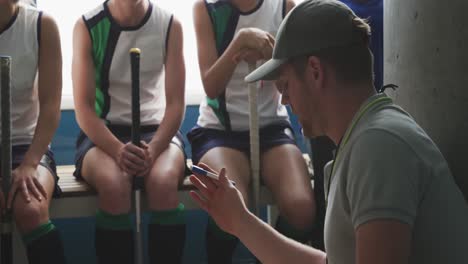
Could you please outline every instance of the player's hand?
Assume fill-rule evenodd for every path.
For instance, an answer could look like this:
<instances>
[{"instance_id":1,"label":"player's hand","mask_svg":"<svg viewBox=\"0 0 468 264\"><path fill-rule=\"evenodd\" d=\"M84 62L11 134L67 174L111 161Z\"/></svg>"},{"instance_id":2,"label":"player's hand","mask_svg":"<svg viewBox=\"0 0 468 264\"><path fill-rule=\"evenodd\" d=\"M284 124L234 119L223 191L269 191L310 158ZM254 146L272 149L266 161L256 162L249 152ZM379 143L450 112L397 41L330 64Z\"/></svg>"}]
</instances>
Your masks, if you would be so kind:
<instances>
[{"instance_id":1,"label":"player's hand","mask_svg":"<svg viewBox=\"0 0 468 264\"><path fill-rule=\"evenodd\" d=\"M147 158L147 154L145 149L137 146L130 142L128 142L119 149L116 160L121 169L127 173L131 175L140 175L144 171L145 171L147 166L146 163Z\"/></svg>"},{"instance_id":2,"label":"player's hand","mask_svg":"<svg viewBox=\"0 0 468 264\"><path fill-rule=\"evenodd\" d=\"M262 58L266 59L270 59L272 56L273 49L275 41L274 37L269 33L265 31L255 28L245 28L240 30L237 34L235 41L239 43L240 47L240 51L244 50L248 50L248 49L256 51L262 54Z\"/></svg>"},{"instance_id":3,"label":"player's hand","mask_svg":"<svg viewBox=\"0 0 468 264\"><path fill-rule=\"evenodd\" d=\"M12 208L13 199L18 191L28 203L31 201L31 196L39 201L42 201L42 199L47 199L47 192L39 181L38 178L38 172L36 167L25 165L21 165L12 171L12 183L8 198L7 204L8 208Z\"/></svg>"},{"instance_id":4,"label":"player's hand","mask_svg":"<svg viewBox=\"0 0 468 264\"><path fill-rule=\"evenodd\" d=\"M218 226L227 232L236 235L236 231L243 218L248 214L248 210L246 206L239 190L231 183L226 175L226 170L223 168L219 173L219 180L215 180L202 175L191 175L190 180L199 191L191 191L190 194L193 200L212 217ZM204 164L199 164L199 166L208 171L215 173L217 173Z\"/></svg>"},{"instance_id":5,"label":"player's hand","mask_svg":"<svg viewBox=\"0 0 468 264\"><path fill-rule=\"evenodd\" d=\"M139 175L143 176L147 176L150 172L156 160L157 156L156 152L152 146L152 145L149 144L143 141L141 141L141 145L142 147L145 151L145 168L144 168Z\"/></svg>"},{"instance_id":6,"label":"player's hand","mask_svg":"<svg viewBox=\"0 0 468 264\"><path fill-rule=\"evenodd\" d=\"M240 61L244 61L248 63L254 63L260 60L266 60L270 58L271 58L271 54L270 57L264 57L264 56L261 52L251 49L243 49L233 57L234 63L239 63Z\"/></svg>"}]
</instances>

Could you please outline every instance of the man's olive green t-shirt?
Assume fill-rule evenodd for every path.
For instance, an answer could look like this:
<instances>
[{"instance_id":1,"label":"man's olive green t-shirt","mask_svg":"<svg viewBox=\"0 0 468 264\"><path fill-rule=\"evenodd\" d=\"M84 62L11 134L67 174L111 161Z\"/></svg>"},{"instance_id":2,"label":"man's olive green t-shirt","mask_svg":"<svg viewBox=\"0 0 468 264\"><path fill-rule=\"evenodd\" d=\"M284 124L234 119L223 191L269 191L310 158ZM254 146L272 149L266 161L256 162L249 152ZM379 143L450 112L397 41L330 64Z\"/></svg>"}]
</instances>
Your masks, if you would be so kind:
<instances>
[{"instance_id":1,"label":"man's olive green t-shirt","mask_svg":"<svg viewBox=\"0 0 468 264\"><path fill-rule=\"evenodd\" d=\"M410 264L468 264L468 206L461 192L455 183L447 163L438 148L421 127L402 109L394 104L388 99L386 103L373 105L363 114L359 121L353 120L354 126L347 142L342 142L331 179L330 174L333 164L329 163L325 169L325 187L327 198L327 211L325 223L325 243L329 264L355 264L356 230L370 221L389 219L407 224L411 227L412 237L410 252ZM386 96L379 94L368 99L362 106L361 110L374 101ZM327 191L330 182L329 196Z\"/></svg>"}]
</instances>

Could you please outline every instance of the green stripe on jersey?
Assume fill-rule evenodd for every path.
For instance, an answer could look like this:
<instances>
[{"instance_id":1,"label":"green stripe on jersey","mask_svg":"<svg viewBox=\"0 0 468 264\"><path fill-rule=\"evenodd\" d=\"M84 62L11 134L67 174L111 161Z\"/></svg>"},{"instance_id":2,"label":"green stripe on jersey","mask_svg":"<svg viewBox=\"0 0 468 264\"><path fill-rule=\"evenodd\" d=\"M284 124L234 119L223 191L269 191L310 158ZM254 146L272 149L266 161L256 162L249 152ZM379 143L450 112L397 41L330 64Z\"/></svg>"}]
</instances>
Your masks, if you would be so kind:
<instances>
[{"instance_id":1,"label":"green stripe on jersey","mask_svg":"<svg viewBox=\"0 0 468 264\"><path fill-rule=\"evenodd\" d=\"M231 6L229 5L218 6L215 10L211 10L210 15L214 24L214 28L216 39L217 50L220 51L222 48L225 33L228 27L228 23L231 17L233 10Z\"/></svg>"},{"instance_id":2,"label":"green stripe on jersey","mask_svg":"<svg viewBox=\"0 0 468 264\"><path fill-rule=\"evenodd\" d=\"M218 99L212 99L208 97L206 97L207 103L209 107L211 107L213 111L222 125L224 126L222 127L226 127L226 120L225 116L220 108L220 104Z\"/></svg>"},{"instance_id":3,"label":"green stripe on jersey","mask_svg":"<svg viewBox=\"0 0 468 264\"><path fill-rule=\"evenodd\" d=\"M111 24L110 20L106 17L105 17L91 28L90 32L92 40L92 46L93 58L95 69L95 84L96 88L95 101L95 110L98 116L102 116L104 105L104 94L101 86L102 84L102 70L107 47Z\"/></svg>"},{"instance_id":4,"label":"green stripe on jersey","mask_svg":"<svg viewBox=\"0 0 468 264\"><path fill-rule=\"evenodd\" d=\"M229 23L233 15L233 7L229 4L225 4L214 7L208 8L212 22L215 35L217 51L219 55L225 47L222 46L226 44L226 33L230 27L233 27ZM220 123L226 128L228 124L229 120L228 114L225 109L223 109L219 98L211 99L208 96L206 99L208 105L213 111L217 117Z\"/></svg>"}]
</instances>

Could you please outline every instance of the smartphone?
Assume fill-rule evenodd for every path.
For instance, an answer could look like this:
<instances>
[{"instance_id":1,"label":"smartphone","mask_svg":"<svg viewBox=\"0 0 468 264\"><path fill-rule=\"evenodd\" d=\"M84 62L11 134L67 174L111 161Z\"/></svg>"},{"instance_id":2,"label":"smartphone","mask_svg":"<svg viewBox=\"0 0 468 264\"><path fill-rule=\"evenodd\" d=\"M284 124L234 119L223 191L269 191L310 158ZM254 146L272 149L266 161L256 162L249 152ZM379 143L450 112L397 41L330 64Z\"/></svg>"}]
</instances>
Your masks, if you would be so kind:
<instances>
[{"instance_id":1,"label":"smartphone","mask_svg":"<svg viewBox=\"0 0 468 264\"><path fill-rule=\"evenodd\" d=\"M203 175L216 180L219 180L219 175L208 171L198 166L194 165L193 164L191 168L192 172L193 172L198 175ZM235 184L235 182L231 180L230 181L234 186Z\"/></svg>"}]
</instances>

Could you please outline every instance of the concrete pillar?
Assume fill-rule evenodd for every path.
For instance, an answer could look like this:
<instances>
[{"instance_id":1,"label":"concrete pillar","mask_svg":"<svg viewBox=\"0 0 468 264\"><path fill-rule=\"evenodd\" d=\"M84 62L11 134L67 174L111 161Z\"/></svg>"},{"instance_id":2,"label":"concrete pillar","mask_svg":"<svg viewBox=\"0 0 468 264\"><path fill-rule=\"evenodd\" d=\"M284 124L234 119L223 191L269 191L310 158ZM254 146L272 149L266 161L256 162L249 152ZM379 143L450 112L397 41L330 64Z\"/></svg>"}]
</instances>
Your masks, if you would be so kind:
<instances>
[{"instance_id":1,"label":"concrete pillar","mask_svg":"<svg viewBox=\"0 0 468 264\"><path fill-rule=\"evenodd\" d=\"M467 14L468 6L468 0L384 0L384 83L393 83L401 86L397 92L389 92L398 104L405 108L426 131L437 144L447 160L457 183L464 193L468 202L468 18Z\"/></svg>"}]
</instances>

